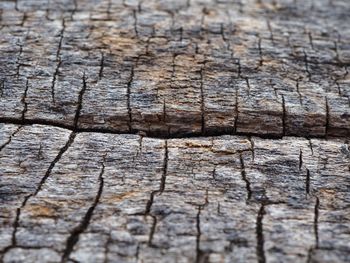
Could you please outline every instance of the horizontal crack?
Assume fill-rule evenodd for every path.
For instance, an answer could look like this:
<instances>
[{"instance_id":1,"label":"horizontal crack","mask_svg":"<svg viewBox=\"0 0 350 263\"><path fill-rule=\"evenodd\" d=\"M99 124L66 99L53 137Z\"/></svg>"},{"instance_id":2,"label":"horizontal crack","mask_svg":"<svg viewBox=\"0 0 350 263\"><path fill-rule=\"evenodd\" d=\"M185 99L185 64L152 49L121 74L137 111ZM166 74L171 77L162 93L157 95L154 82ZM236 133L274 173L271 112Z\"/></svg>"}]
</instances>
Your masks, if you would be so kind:
<instances>
[{"instance_id":1,"label":"horizontal crack","mask_svg":"<svg viewBox=\"0 0 350 263\"><path fill-rule=\"evenodd\" d=\"M133 134L138 135L142 134L143 137L149 138L170 139L174 139L203 137L202 132L182 133L174 133L170 134L167 132L151 132L153 131L146 132L142 130L137 130L135 129L130 132L122 132L115 129L107 128L81 128L77 127L73 124L67 124L52 120L38 119L20 119L9 117L0 117L0 124L14 124L26 126L35 125L43 125L56 127L66 129L72 131L76 133L95 133L118 134ZM328 136L322 135L312 135L304 136L290 135L286 134L285 136L281 135L269 134L261 134L253 132L231 132L223 131L211 132L207 131L205 137L215 137L227 135L248 136L248 137L253 136L258 137L264 139L281 139L288 136L309 139L323 139L342 138L345 136L341 135L337 136L337 135Z\"/></svg>"}]
</instances>

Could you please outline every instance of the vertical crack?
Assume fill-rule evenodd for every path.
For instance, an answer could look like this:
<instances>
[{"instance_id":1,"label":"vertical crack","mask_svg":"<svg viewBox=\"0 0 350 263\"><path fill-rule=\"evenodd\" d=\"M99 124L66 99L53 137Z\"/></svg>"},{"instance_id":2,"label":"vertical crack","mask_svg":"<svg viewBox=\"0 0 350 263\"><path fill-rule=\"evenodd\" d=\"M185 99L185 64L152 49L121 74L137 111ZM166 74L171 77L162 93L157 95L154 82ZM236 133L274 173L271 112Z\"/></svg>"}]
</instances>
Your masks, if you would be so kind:
<instances>
[{"instance_id":1,"label":"vertical crack","mask_svg":"<svg viewBox=\"0 0 350 263\"><path fill-rule=\"evenodd\" d=\"M275 96L278 97L278 89L275 87L276 85L271 78L270 80L269 78L269 84L271 87L271 89L273 89Z\"/></svg>"},{"instance_id":2,"label":"vertical crack","mask_svg":"<svg viewBox=\"0 0 350 263\"><path fill-rule=\"evenodd\" d=\"M206 127L205 120L205 102L203 85L204 83L204 73L203 73L205 66L205 61L202 67L201 66L200 75L200 88L201 106L201 131L202 135L205 135L205 125Z\"/></svg>"},{"instance_id":3,"label":"vertical crack","mask_svg":"<svg viewBox=\"0 0 350 263\"><path fill-rule=\"evenodd\" d=\"M212 178L215 182L216 178L216 165L214 165L214 167L212 171Z\"/></svg>"},{"instance_id":4,"label":"vertical crack","mask_svg":"<svg viewBox=\"0 0 350 263\"><path fill-rule=\"evenodd\" d=\"M250 200L251 198L252 192L250 186L250 182L247 178L246 174L244 161L243 158L242 154L241 152L239 156L240 158L240 164L241 168L240 166L242 180L245 182L246 186L247 196L247 200Z\"/></svg>"},{"instance_id":5,"label":"vertical crack","mask_svg":"<svg viewBox=\"0 0 350 263\"><path fill-rule=\"evenodd\" d=\"M12 139L20 130L23 126L19 126L10 136L8 140L3 144L0 146L0 153L10 142L11 144Z\"/></svg>"},{"instance_id":6,"label":"vertical crack","mask_svg":"<svg viewBox=\"0 0 350 263\"><path fill-rule=\"evenodd\" d=\"M237 128L239 112L239 101L238 96L239 98L238 84L235 88L235 99L234 116L234 133L237 133ZM232 83L231 84L232 86Z\"/></svg>"},{"instance_id":7,"label":"vertical crack","mask_svg":"<svg viewBox=\"0 0 350 263\"><path fill-rule=\"evenodd\" d=\"M140 262L139 258L140 254L140 244L138 244L136 249L135 258L136 262Z\"/></svg>"},{"instance_id":8,"label":"vertical crack","mask_svg":"<svg viewBox=\"0 0 350 263\"><path fill-rule=\"evenodd\" d=\"M51 95L53 103L55 103L55 87L57 79L57 77L59 73L59 69L61 65L62 62L60 58L59 57L58 63L56 65L55 71L52 79L51 86Z\"/></svg>"},{"instance_id":9,"label":"vertical crack","mask_svg":"<svg viewBox=\"0 0 350 263\"><path fill-rule=\"evenodd\" d=\"M314 50L313 39L312 34L309 30L308 34L309 42L312 49Z\"/></svg>"},{"instance_id":10,"label":"vertical crack","mask_svg":"<svg viewBox=\"0 0 350 263\"><path fill-rule=\"evenodd\" d=\"M306 194L309 195L310 193L310 173L309 169L306 169L306 181L305 179Z\"/></svg>"},{"instance_id":11,"label":"vertical crack","mask_svg":"<svg viewBox=\"0 0 350 263\"><path fill-rule=\"evenodd\" d=\"M264 244L263 225L263 218L265 214L265 205L263 204L261 204L261 206L259 210L256 222L256 229L257 245L256 249L258 262L261 263L265 263L266 261L264 249Z\"/></svg>"},{"instance_id":12,"label":"vertical crack","mask_svg":"<svg viewBox=\"0 0 350 263\"><path fill-rule=\"evenodd\" d=\"M14 0L15 4L15 9L17 12L21 12L19 9L18 4L18 0Z\"/></svg>"},{"instance_id":13,"label":"vertical crack","mask_svg":"<svg viewBox=\"0 0 350 263\"><path fill-rule=\"evenodd\" d=\"M270 39L273 45L275 44L274 39L273 33L270 21L268 19L267 21L267 25L270 35Z\"/></svg>"},{"instance_id":14,"label":"vertical crack","mask_svg":"<svg viewBox=\"0 0 350 263\"><path fill-rule=\"evenodd\" d=\"M249 78L247 77L245 77L246 82L248 90L248 98L250 95L251 86L250 88Z\"/></svg>"},{"instance_id":15,"label":"vertical crack","mask_svg":"<svg viewBox=\"0 0 350 263\"><path fill-rule=\"evenodd\" d=\"M334 41L334 50L336 54L335 61L336 59L339 63L343 63L342 62L340 58L338 49L338 45L337 41Z\"/></svg>"},{"instance_id":16,"label":"vertical crack","mask_svg":"<svg viewBox=\"0 0 350 263\"><path fill-rule=\"evenodd\" d=\"M208 198L208 189L206 192L205 204L198 205L198 211L196 217L196 227L197 231L196 240L196 258L195 262L198 263L203 263L208 262L208 253L203 252L200 247L200 244L201 234L202 236L200 222L201 213L205 206L209 203Z\"/></svg>"},{"instance_id":17,"label":"vertical crack","mask_svg":"<svg viewBox=\"0 0 350 263\"><path fill-rule=\"evenodd\" d=\"M101 54L100 66L99 75L99 79L101 80L103 76L104 64L104 54L102 51Z\"/></svg>"},{"instance_id":18,"label":"vertical crack","mask_svg":"<svg viewBox=\"0 0 350 263\"><path fill-rule=\"evenodd\" d=\"M313 147L311 139L308 139L309 145L309 147L311 151L311 152L312 157L314 154Z\"/></svg>"},{"instance_id":19,"label":"vertical crack","mask_svg":"<svg viewBox=\"0 0 350 263\"><path fill-rule=\"evenodd\" d=\"M23 52L23 44L18 42L20 41L18 39L16 45L20 46L19 47L19 53L16 59L16 72L15 76L18 78L19 78L20 72L20 68L22 65L20 62L21 57Z\"/></svg>"},{"instance_id":20,"label":"vertical crack","mask_svg":"<svg viewBox=\"0 0 350 263\"><path fill-rule=\"evenodd\" d=\"M284 95L280 95L282 96L282 127L283 131L282 132L284 137L286 134L286 111L285 100Z\"/></svg>"},{"instance_id":21,"label":"vertical crack","mask_svg":"<svg viewBox=\"0 0 350 263\"><path fill-rule=\"evenodd\" d=\"M303 162L303 153L301 149L300 148L299 155L299 170L303 169L302 168Z\"/></svg>"},{"instance_id":22,"label":"vertical crack","mask_svg":"<svg viewBox=\"0 0 350 263\"><path fill-rule=\"evenodd\" d=\"M137 38L138 36L138 31L137 26L138 22L137 15L137 11L135 10L133 10L134 25L134 31Z\"/></svg>"},{"instance_id":23,"label":"vertical crack","mask_svg":"<svg viewBox=\"0 0 350 263\"><path fill-rule=\"evenodd\" d=\"M255 146L254 141L250 135L248 138L248 139L251 145L252 158L253 162L255 158Z\"/></svg>"},{"instance_id":24,"label":"vertical crack","mask_svg":"<svg viewBox=\"0 0 350 263\"><path fill-rule=\"evenodd\" d=\"M335 78L334 83L336 85L338 92L339 96L342 96L342 93L340 85L337 78L336 80Z\"/></svg>"},{"instance_id":25,"label":"vertical crack","mask_svg":"<svg viewBox=\"0 0 350 263\"><path fill-rule=\"evenodd\" d=\"M127 102L128 120L128 126L129 132L132 132L132 118L131 101L131 86L134 79L134 65L132 65L130 72L129 81L128 79L127 88Z\"/></svg>"},{"instance_id":26,"label":"vertical crack","mask_svg":"<svg viewBox=\"0 0 350 263\"><path fill-rule=\"evenodd\" d=\"M196 217L196 227L197 231L196 240L196 263L200 263L204 261L205 262L203 259L203 253L200 248L201 229L200 224L200 216L202 208L201 206L198 206L198 211Z\"/></svg>"},{"instance_id":27,"label":"vertical crack","mask_svg":"<svg viewBox=\"0 0 350 263\"><path fill-rule=\"evenodd\" d=\"M66 247L63 254L61 261L62 262L67 262L69 259L69 257L72 252L74 248L74 247L79 240L80 234L82 234L87 228L90 222L93 215L95 209L98 204L103 191L104 183L104 176L103 178L105 168L104 161L103 159L101 170L99 176L98 175L99 187L93 203L89 208L84 216L82 221L77 227L73 229L69 237L66 242Z\"/></svg>"},{"instance_id":28,"label":"vertical crack","mask_svg":"<svg viewBox=\"0 0 350 263\"><path fill-rule=\"evenodd\" d=\"M220 32L222 39L226 46L227 51L230 51L231 56L230 54L231 59L233 58L233 54L234 55L232 50L231 49L230 39L226 37L225 32L224 24L222 23L221 22L220 28Z\"/></svg>"},{"instance_id":29,"label":"vertical crack","mask_svg":"<svg viewBox=\"0 0 350 263\"><path fill-rule=\"evenodd\" d=\"M296 82L296 87L299 99L300 105L303 105L302 94L301 94L299 85L300 79L297 79Z\"/></svg>"},{"instance_id":30,"label":"vertical crack","mask_svg":"<svg viewBox=\"0 0 350 263\"><path fill-rule=\"evenodd\" d=\"M6 247L2 250L2 256L8 251L13 248L16 247L17 242L16 237L17 231L19 224L22 209L23 209L29 200L32 196L36 196L42 188L46 181L50 175L57 162L58 162L74 141L76 134L75 132L72 132L69 137L68 141L66 143L60 150L53 161L50 164L45 174L42 178L34 193L32 193L26 196L20 207L17 208L16 212L16 216L15 220L13 224L12 241L11 245L10 245ZM3 261L1 260L0 260L1 263Z\"/></svg>"},{"instance_id":31,"label":"vertical crack","mask_svg":"<svg viewBox=\"0 0 350 263\"><path fill-rule=\"evenodd\" d=\"M82 82L82 87L79 93L76 112L74 119L74 131L76 132L78 128L78 125L81 112L83 99L84 94L87 88L86 77L85 78L85 73L84 71Z\"/></svg>"},{"instance_id":32,"label":"vertical crack","mask_svg":"<svg viewBox=\"0 0 350 263\"><path fill-rule=\"evenodd\" d=\"M13 230L11 236L11 245L8 246L4 248L1 252L0 258L0 262L4 262L3 258L8 251L13 248L17 246L17 241L16 236L19 225L19 221L21 213L21 210L25 205L30 196L27 196L22 203L21 206L16 209L16 215L15 220L13 223Z\"/></svg>"},{"instance_id":33,"label":"vertical crack","mask_svg":"<svg viewBox=\"0 0 350 263\"><path fill-rule=\"evenodd\" d=\"M57 79L57 77L59 73L59 69L61 65L62 62L61 57L61 53L62 45L64 34L66 27L65 23L65 19L63 19L62 22L62 28L60 32L60 37L58 47L56 53L56 60L57 62L54 74L52 79L51 86L51 94L53 103L55 103L55 87Z\"/></svg>"},{"instance_id":34,"label":"vertical crack","mask_svg":"<svg viewBox=\"0 0 350 263\"><path fill-rule=\"evenodd\" d=\"M137 8L138 12L141 13L142 12L142 8L143 2L145 0L139 0Z\"/></svg>"},{"instance_id":35,"label":"vertical crack","mask_svg":"<svg viewBox=\"0 0 350 263\"><path fill-rule=\"evenodd\" d=\"M70 135L68 140L65 145L61 148L59 152L55 158L51 163L48 169L45 174L42 178L36 190L33 195L34 196L36 196L41 190L46 181L50 175L57 162L61 159L63 155L73 143L77 133L73 132Z\"/></svg>"},{"instance_id":36,"label":"vertical crack","mask_svg":"<svg viewBox=\"0 0 350 263\"><path fill-rule=\"evenodd\" d=\"M151 216L152 220L153 220L149 235L148 242L148 246L152 246L153 239L155 232L157 223L157 219L156 216L152 215L153 214L149 214L147 215Z\"/></svg>"},{"instance_id":37,"label":"vertical crack","mask_svg":"<svg viewBox=\"0 0 350 263\"><path fill-rule=\"evenodd\" d=\"M262 39L258 33L258 47L260 60L259 61L259 65L260 67L263 66L263 55L262 48L261 43L262 45Z\"/></svg>"},{"instance_id":38,"label":"vertical crack","mask_svg":"<svg viewBox=\"0 0 350 263\"><path fill-rule=\"evenodd\" d=\"M238 67L238 78L242 78L241 73L242 75L242 67L240 59L238 59L240 58L236 59L236 63ZM249 87L249 92L250 90L250 85Z\"/></svg>"},{"instance_id":39,"label":"vertical crack","mask_svg":"<svg viewBox=\"0 0 350 263\"><path fill-rule=\"evenodd\" d=\"M150 232L148 243L149 246L151 246L157 222L157 220L156 216L152 215L151 212L151 208L153 204L154 200L154 196L157 194L161 195L164 192L165 188L166 179L168 166L168 143L165 139L164 152L163 167L163 171L160 184L159 189L152 192L151 191L150 198L146 205L145 211L143 215L152 217L153 221Z\"/></svg>"},{"instance_id":40,"label":"vertical crack","mask_svg":"<svg viewBox=\"0 0 350 263\"><path fill-rule=\"evenodd\" d=\"M315 242L315 248L318 248L319 246L319 233L318 228L319 214L319 210L320 202L318 197L316 197L316 201L314 209L314 226Z\"/></svg>"},{"instance_id":41,"label":"vertical crack","mask_svg":"<svg viewBox=\"0 0 350 263\"><path fill-rule=\"evenodd\" d=\"M305 70L308 76L309 80L310 82L311 80L311 73L309 69L309 65L307 53L306 54L305 50L303 50L304 56Z\"/></svg>"},{"instance_id":42,"label":"vertical crack","mask_svg":"<svg viewBox=\"0 0 350 263\"><path fill-rule=\"evenodd\" d=\"M111 0L108 0L107 5L107 19L110 20L111 20L111 8L112 4Z\"/></svg>"},{"instance_id":43,"label":"vertical crack","mask_svg":"<svg viewBox=\"0 0 350 263\"><path fill-rule=\"evenodd\" d=\"M2 79L0 79L0 97L3 97L4 93L6 79L4 78Z\"/></svg>"},{"instance_id":44,"label":"vertical crack","mask_svg":"<svg viewBox=\"0 0 350 263\"><path fill-rule=\"evenodd\" d=\"M325 97L326 114L326 118L325 131L325 137L328 137L329 127L330 114L329 113L329 106L328 99L329 98Z\"/></svg>"},{"instance_id":45,"label":"vertical crack","mask_svg":"<svg viewBox=\"0 0 350 263\"><path fill-rule=\"evenodd\" d=\"M26 82L26 86L23 97L22 96L21 102L23 105L23 109L21 115L21 117L22 123L25 119L25 115L27 111L28 105L26 101L28 91L29 87L29 82L27 78Z\"/></svg>"},{"instance_id":46,"label":"vertical crack","mask_svg":"<svg viewBox=\"0 0 350 263\"><path fill-rule=\"evenodd\" d=\"M172 82L174 78L175 78L176 72L176 60L177 54L174 52L173 51L172 58L172 64L171 66L172 68L171 77Z\"/></svg>"},{"instance_id":47,"label":"vertical crack","mask_svg":"<svg viewBox=\"0 0 350 263\"><path fill-rule=\"evenodd\" d=\"M73 4L74 6L72 11L71 12L70 17L72 21L74 20L73 17L74 16L76 12L78 7L77 0L73 0Z\"/></svg>"},{"instance_id":48,"label":"vertical crack","mask_svg":"<svg viewBox=\"0 0 350 263\"><path fill-rule=\"evenodd\" d=\"M161 179L161 183L159 191L161 194L164 191L165 187L167 173L168 167L168 142L169 141L165 140L164 152L163 169L162 177Z\"/></svg>"},{"instance_id":49,"label":"vertical crack","mask_svg":"<svg viewBox=\"0 0 350 263\"><path fill-rule=\"evenodd\" d=\"M312 246L310 249L309 247L307 258L306 263L311 263L312 261L312 257L314 250L314 249Z\"/></svg>"},{"instance_id":50,"label":"vertical crack","mask_svg":"<svg viewBox=\"0 0 350 263\"><path fill-rule=\"evenodd\" d=\"M106 263L108 262L109 246L112 240L111 235L111 233L109 233L108 236L105 246L104 255L104 261L102 262Z\"/></svg>"}]
</instances>

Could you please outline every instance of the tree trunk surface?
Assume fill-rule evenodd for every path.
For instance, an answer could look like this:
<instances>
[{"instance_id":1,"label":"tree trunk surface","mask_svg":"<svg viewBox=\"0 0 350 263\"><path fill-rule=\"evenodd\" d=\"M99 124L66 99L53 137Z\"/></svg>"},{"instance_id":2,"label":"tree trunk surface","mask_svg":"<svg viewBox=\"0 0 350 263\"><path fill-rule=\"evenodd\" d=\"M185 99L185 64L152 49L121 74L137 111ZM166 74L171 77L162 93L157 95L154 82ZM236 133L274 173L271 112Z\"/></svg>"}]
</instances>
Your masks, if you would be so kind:
<instances>
[{"instance_id":1,"label":"tree trunk surface","mask_svg":"<svg viewBox=\"0 0 350 263\"><path fill-rule=\"evenodd\" d=\"M0 262L194 262L198 263L211 262L350 262L350 73L350 2L345 0L36 0L1 0L0 5Z\"/></svg>"}]
</instances>

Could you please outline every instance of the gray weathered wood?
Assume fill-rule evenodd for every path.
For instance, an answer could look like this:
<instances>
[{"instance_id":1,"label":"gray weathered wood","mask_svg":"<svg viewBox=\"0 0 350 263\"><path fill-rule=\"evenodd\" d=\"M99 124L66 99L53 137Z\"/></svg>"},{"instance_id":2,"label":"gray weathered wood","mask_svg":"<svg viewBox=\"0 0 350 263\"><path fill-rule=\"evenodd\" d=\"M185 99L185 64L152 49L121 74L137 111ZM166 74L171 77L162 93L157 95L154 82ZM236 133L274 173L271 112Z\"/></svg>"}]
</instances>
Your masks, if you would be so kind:
<instances>
[{"instance_id":1,"label":"gray weathered wood","mask_svg":"<svg viewBox=\"0 0 350 263\"><path fill-rule=\"evenodd\" d=\"M350 60L350 3L344 0L54 0L2 0L0 8L0 262L291 262L350 262L350 145L350 76L348 72Z\"/></svg>"},{"instance_id":2,"label":"gray weathered wood","mask_svg":"<svg viewBox=\"0 0 350 263\"><path fill-rule=\"evenodd\" d=\"M326 140L286 137L281 140L229 136L186 139L152 139L134 135L117 135L97 133L79 133L72 137L69 131L38 125L21 127L1 152L3 211L1 229L3 258L5 262L26 261L58 261L70 259L82 262L153 262L157 261L184 262L230 262L234 261L243 262L347 262L350 256L349 237L349 163L350 155L347 144L340 140ZM4 134L17 129L13 126L1 125Z\"/></svg>"},{"instance_id":3,"label":"gray weathered wood","mask_svg":"<svg viewBox=\"0 0 350 263\"><path fill-rule=\"evenodd\" d=\"M349 80L348 67L350 62L349 35L349 4L345 0L294 1L290 0L268 1L247 0L243 1L181 0L124 1L120 0L70 1L1 1L1 75L0 118L7 122L48 123L71 128L75 128L75 114L77 106L81 103L81 116L77 128L107 130L121 133L141 131L149 135L162 136L203 135L244 133L275 136L290 135L322 137L327 136L349 136L350 119Z\"/></svg>"}]
</instances>

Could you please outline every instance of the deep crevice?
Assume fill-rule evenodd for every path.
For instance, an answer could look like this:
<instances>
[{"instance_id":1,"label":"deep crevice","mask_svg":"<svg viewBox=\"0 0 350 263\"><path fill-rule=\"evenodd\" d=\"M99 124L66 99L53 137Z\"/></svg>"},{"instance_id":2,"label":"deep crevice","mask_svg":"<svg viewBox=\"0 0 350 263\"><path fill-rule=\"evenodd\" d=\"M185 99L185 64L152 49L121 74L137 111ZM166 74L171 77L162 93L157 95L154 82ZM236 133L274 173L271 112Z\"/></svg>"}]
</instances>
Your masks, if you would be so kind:
<instances>
[{"instance_id":1,"label":"deep crevice","mask_svg":"<svg viewBox=\"0 0 350 263\"><path fill-rule=\"evenodd\" d=\"M132 117L131 100L131 89L132 83L134 80L135 68L137 65L139 58L140 57L138 57L135 63L131 67L130 71L130 75L127 84L127 103L128 121L128 128L130 133L133 131L132 126L132 121L133 121Z\"/></svg>"},{"instance_id":2,"label":"deep crevice","mask_svg":"<svg viewBox=\"0 0 350 263\"><path fill-rule=\"evenodd\" d=\"M75 129L73 124L66 123L53 120L34 118L36 119L29 119L21 120L21 118L5 117L0 117L0 124L14 124L26 126L37 125L44 125L56 127L74 131L77 133L95 133L118 134L136 134L134 135L142 134L147 138L171 139L180 138L192 138L203 137L203 135L199 132L184 133L182 132L178 133L158 132L138 130L134 129L130 132L121 132L113 128L79 128L79 126ZM253 136L264 139L281 139L285 136L274 134L260 134L256 132L228 132L225 130L217 130L219 131L207 130L205 136L210 137L215 137L227 135L246 136ZM309 135L306 137L295 135L294 137L304 138L309 139L321 139L342 138L342 135L337 136L337 135L332 134L332 136L318 135Z\"/></svg>"},{"instance_id":3,"label":"deep crevice","mask_svg":"<svg viewBox=\"0 0 350 263\"><path fill-rule=\"evenodd\" d=\"M263 55L261 43L262 43L262 37L261 39L260 35L258 35L258 43L259 57L260 57L259 61L259 65L260 67L263 66L263 60L264 62L263 58Z\"/></svg>"},{"instance_id":4,"label":"deep crevice","mask_svg":"<svg viewBox=\"0 0 350 263\"><path fill-rule=\"evenodd\" d=\"M320 202L318 197L316 197L316 201L314 209L314 227L315 243L315 248L318 248L319 246L319 233L318 228L319 214L319 210Z\"/></svg>"},{"instance_id":5,"label":"deep crevice","mask_svg":"<svg viewBox=\"0 0 350 263\"><path fill-rule=\"evenodd\" d=\"M153 238L155 233L157 222L157 217L151 214L147 214L150 216L151 216L153 221L152 224L149 235L148 242L148 246L152 247L153 246L152 241L153 243Z\"/></svg>"},{"instance_id":6,"label":"deep crevice","mask_svg":"<svg viewBox=\"0 0 350 263\"><path fill-rule=\"evenodd\" d=\"M201 131L202 135L205 135L205 110L204 87L203 88L204 82L204 73L203 73L205 66L205 62L204 62L202 67L200 71L200 90L201 108Z\"/></svg>"},{"instance_id":7,"label":"deep crevice","mask_svg":"<svg viewBox=\"0 0 350 263\"><path fill-rule=\"evenodd\" d=\"M75 228L72 231L66 242L66 246L62 257L61 262L67 262L74 248L74 247L79 240L80 234L84 232L87 228L90 222L93 215L95 209L98 204L103 191L104 183L104 179L103 177L105 166L103 161L101 171L98 177L99 185L99 187L93 203L89 208L86 213L81 223Z\"/></svg>"},{"instance_id":8,"label":"deep crevice","mask_svg":"<svg viewBox=\"0 0 350 263\"><path fill-rule=\"evenodd\" d=\"M104 64L104 54L102 51L101 54L100 66L99 75L99 80L101 80L103 76Z\"/></svg>"},{"instance_id":9,"label":"deep crevice","mask_svg":"<svg viewBox=\"0 0 350 263\"><path fill-rule=\"evenodd\" d=\"M234 116L234 133L237 133L237 127L239 112L239 98L238 100L239 93L237 85L235 88L235 99Z\"/></svg>"},{"instance_id":10,"label":"deep crevice","mask_svg":"<svg viewBox=\"0 0 350 263\"><path fill-rule=\"evenodd\" d=\"M261 206L259 210L256 222L256 230L257 244L256 251L257 255L257 259L259 263L265 263L266 261L266 259L264 249L264 244L263 225L263 219L265 212L265 205L263 204L261 204Z\"/></svg>"},{"instance_id":11,"label":"deep crevice","mask_svg":"<svg viewBox=\"0 0 350 263\"><path fill-rule=\"evenodd\" d=\"M57 63L56 65L55 72L54 72L51 84L51 92L52 102L55 103L55 87L57 79L59 73L59 69L62 63L61 56L61 52L63 39L66 26L65 23L65 19L63 19L62 22L62 28L60 32L60 37L58 47L56 53L56 59Z\"/></svg>"},{"instance_id":12,"label":"deep crevice","mask_svg":"<svg viewBox=\"0 0 350 263\"><path fill-rule=\"evenodd\" d=\"M246 172L245 170L245 166L243 158L242 153L240 153L240 164L241 168L240 166L242 180L245 182L246 186L247 196L247 200L250 200L252 195L251 187L250 186L250 182L247 178Z\"/></svg>"},{"instance_id":13,"label":"deep crevice","mask_svg":"<svg viewBox=\"0 0 350 263\"><path fill-rule=\"evenodd\" d=\"M325 131L325 135L326 139L328 137L329 129L329 118L330 120L329 109L328 99L329 98L325 97L326 114L326 118Z\"/></svg>"},{"instance_id":14,"label":"deep crevice","mask_svg":"<svg viewBox=\"0 0 350 263\"><path fill-rule=\"evenodd\" d=\"M305 182L306 194L309 195L310 193L310 173L309 169L306 169L306 178Z\"/></svg>"},{"instance_id":15,"label":"deep crevice","mask_svg":"<svg viewBox=\"0 0 350 263\"><path fill-rule=\"evenodd\" d=\"M17 208L16 212L16 216L15 220L13 224L13 228L11 245L10 245L6 247L2 250L2 257L8 251L13 248L17 246L16 236L18 227L19 227L19 222L22 209L27 203L32 196L36 196L50 175L57 162L61 159L62 156L67 150L73 142L76 135L76 133L72 132L69 137L69 139L65 145L60 150L53 161L51 163L44 176L39 183L38 187L37 188L34 193L31 193L26 196L23 201L20 207ZM0 262L2 262L2 258L0 258ZM21 125L17 131L22 127Z\"/></svg>"},{"instance_id":16,"label":"deep crevice","mask_svg":"<svg viewBox=\"0 0 350 263\"><path fill-rule=\"evenodd\" d=\"M163 171L159 187L160 188L156 190L151 192L150 197L146 205L145 211L142 213L134 214L136 215L151 216L153 220L149 236L148 243L149 246L152 246L152 242L156 227L157 221L157 220L156 216L151 213L151 208L153 204L155 195L159 194L159 195L163 193L165 188L166 179L168 166L168 146L167 141L166 139L164 146L164 152L163 167Z\"/></svg>"},{"instance_id":17,"label":"deep crevice","mask_svg":"<svg viewBox=\"0 0 350 263\"><path fill-rule=\"evenodd\" d=\"M202 258L203 257L202 254L203 254L200 248L200 241L201 233L200 220L200 216L202 207L200 206L198 206L198 211L196 217L196 227L197 231L196 240L196 263L199 263L203 261Z\"/></svg>"},{"instance_id":18,"label":"deep crevice","mask_svg":"<svg viewBox=\"0 0 350 263\"><path fill-rule=\"evenodd\" d=\"M298 85L300 85L299 81L300 83L300 78L296 80L296 90L298 94L299 100L300 105L303 105L303 101L301 92L300 91L300 86Z\"/></svg>"},{"instance_id":19,"label":"deep crevice","mask_svg":"<svg viewBox=\"0 0 350 263\"><path fill-rule=\"evenodd\" d=\"M137 15L137 11L135 10L133 10L133 14L134 22L133 27L134 25L134 31L137 38L138 36L138 31L137 26L138 22Z\"/></svg>"},{"instance_id":20,"label":"deep crevice","mask_svg":"<svg viewBox=\"0 0 350 263\"><path fill-rule=\"evenodd\" d=\"M196 240L196 257L195 262L198 263L203 263L208 262L208 258L209 254L201 250L200 245L200 241L202 233L201 232L201 228L200 224L201 222L200 218L202 210L209 202L208 199L208 191L206 191L206 195L204 204L198 205L198 211L196 217L196 227L197 231Z\"/></svg>"},{"instance_id":21,"label":"deep crevice","mask_svg":"<svg viewBox=\"0 0 350 263\"><path fill-rule=\"evenodd\" d=\"M309 143L309 147L311 151L311 155L313 156L314 155L313 146L311 140L312 139L308 139Z\"/></svg>"},{"instance_id":22,"label":"deep crevice","mask_svg":"<svg viewBox=\"0 0 350 263\"><path fill-rule=\"evenodd\" d=\"M253 162L255 158L255 146L254 141L250 135L248 138L248 139L251 145L252 158Z\"/></svg>"},{"instance_id":23,"label":"deep crevice","mask_svg":"<svg viewBox=\"0 0 350 263\"><path fill-rule=\"evenodd\" d=\"M152 192L150 196L150 198L146 205L146 208L144 214L149 216L152 205L153 205L154 197L157 194L162 194L165 188L166 179L168 163L168 149L167 140L165 141L164 150L163 171L160 183L159 189Z\"/></svg>"},{"instance_id":24,"label":"deep crevice","mask_svg":"<svg viewBox=\"0 0 350 263\"><path fill-rule=\"evenodd\" d=\"M305 70L308 76L309 81L311 81L311 76L312 76L310 71L309 68L309 63L310 61L308 60L308 56L306 52L305 53L305 49L304 51L303 49L304 57Z\"/></svg>"},{"instance_id":25,"label":"deep crevice","mask_svg":"<svg viewBox=\"0 0 350 263\"><path fill-rule=\"evenodd\" d=\"M12 139L20 130L23 126L19 126L10 136L8 140L3 144L0 146L0 153L10 142L11 144Z\"/></svg>"},{"instance_id":26,"label":"deep crevice","mask_svg":"<svg viewBox=\"0 0 350 263\"><path fill-rule=\"evenodd\" d=\"M285 99L283 94L282 97L282 132L284 137L286 134L286 112Z\"/></svg>"},{"instance_id":27,"label":"deep crevice","mask_svg":"<svg viewBox=\"0 0 350 263\"><path fill-rule=\"evenodd\" d=\"M76 132L78 127L78 123L82 107L82 105L83 97L87 87L85 73L84 71L83 77L83 81L82 86L83 84L82 88L79 93L77 106L76 113L74 119L74 126L73 130Z\"/></svg>"},{"instance_id":28,"label":"deep crevice","mask_svg":"<svg viewBox=\"0 0 350 263\"><path fill-rule=\"evenodd\" d=\"M76 132L72 132L69 137L68 141L67 142L64 146L65 147L61 148L59 152L55 158L51 163L43 178L41 180L36 190L33 195L34 196L35 196L39 193L46 181L50 175L57 162L61 159L63 155L73 143L76 136Z\"/></svg>"},{"instance_id":29,"label":"deep crevice","mask_svg":"<svg viewBox=\"0 0 350 263\"><path fill-rule=\"evenodd\" d=\"M26 83L26 85L23 97L22 96L21 102L23 105L23 109L21 114L22 116L21 115L22 122L25 118L25 115L27 111L28 107L28 105L26 101L28 91L29 87L29 82L27 78Z\"/></svg>"}]
</instances>

